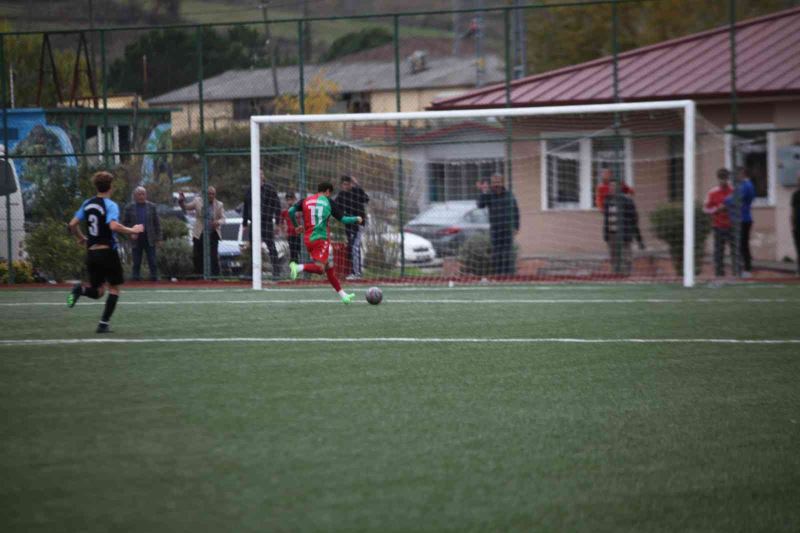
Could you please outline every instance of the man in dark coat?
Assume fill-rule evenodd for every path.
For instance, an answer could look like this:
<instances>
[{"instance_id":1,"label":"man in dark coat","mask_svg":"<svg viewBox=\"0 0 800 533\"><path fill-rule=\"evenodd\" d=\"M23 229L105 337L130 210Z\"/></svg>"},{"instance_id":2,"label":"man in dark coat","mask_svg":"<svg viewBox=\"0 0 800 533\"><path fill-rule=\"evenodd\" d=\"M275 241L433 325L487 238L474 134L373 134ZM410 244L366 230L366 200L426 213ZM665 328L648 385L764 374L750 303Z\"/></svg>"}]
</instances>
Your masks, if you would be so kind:
<instances>
[{"instance_id":1,"label":"man in dark coat","mask_svg":"<svg viewBox=\"0 0 800 533\"><path fill-rule=\"evenodd\" d=\"M603 209L603 237L609 248L611 265L614 273L629 276L632 270L632 242L634 238L639 244L640 250L645 248L639 227L637 210L631 197L622 192L622 186L619 181L613 181L612 192L606 199Z\"/></svg>"},{"instance_id":2,"label":"man in dark coat","mask_svg":"<svg viewBox=\"0 0 800 533\"><path fill-rule=\"evenodd\" d=\"M366 206L369 201L369 197L355 177L344 175L340 181L340 191L333 202L342 210L344 216L357 216L366 222ZM350 224L345 226L349 255L351 262L351 273L345 279L352 280L360 279L362 275L361 252L361 245L363 233L363 224Z\"/></svg>"},{"instance_id":3,"label":"man in dark coat","mask_svg":"<svg viewBox=\"0 0 800 533\"><path fill-rule=\"evenodd\" d=\"M157 281L158 277L156 261L156 245L162 241L162 234L160 220L155 204L147 200L147 193L145 188L140 186L133 191L134 201L126 205L123 215L123 225L131 227L135 225L140 224L144 226L144 233L131 235L133 264L132 269L132 280L137 281L141 280L141 265L144 252L146 253L151 281Z\"/></svg>"},{"instance_id":4,"label":"man in dark coat","mask_svg":"<svg viewBox=\"0 0 800 533\"><path fill-rule=\"evenodd\" d=\"M492 270L495 275L514 275L515 269L513 247L513 240L520 227L519 209L515 198L511 192L505 189L503 176L496 174L491 177L490 183L484 180L477 183L480 194L476 204L478 208L488 207L489 213L492 264Z\"/></svg>"},{"instance_id":5,"label":"man in dark coat","mask_svg":"<svg viewBox=\"0 0 800 533\"><path fill-rule=\"evenodd\" d=\"M261 237L267 248L269 254L273 277L276 281L280 276L280 270L274 232L275 222L280 223L281 204L278 195L274 186L266 181L263 168L260 175L261 181L260 199L261 203ZM246 230L252 221L252 208L251 189L248 187L245 197L242 218L242 225ZM259 245L252 246L252 230L247 236L251 243L251 250L261 249Z\"/></svg>"}]
</instances>

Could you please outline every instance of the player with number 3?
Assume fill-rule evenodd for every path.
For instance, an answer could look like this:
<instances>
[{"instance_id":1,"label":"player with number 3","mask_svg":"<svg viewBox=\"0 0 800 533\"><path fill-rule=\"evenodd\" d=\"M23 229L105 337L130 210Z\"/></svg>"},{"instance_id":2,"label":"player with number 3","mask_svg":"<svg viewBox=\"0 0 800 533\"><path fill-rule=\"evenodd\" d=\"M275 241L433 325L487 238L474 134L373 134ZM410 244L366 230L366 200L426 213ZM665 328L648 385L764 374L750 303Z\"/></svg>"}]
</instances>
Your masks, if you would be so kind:
<instances>
[{"instance_id":1,"label":"player with number 3","mask_svg":"<svg viewBox=\"0 0 800 533\"><path fill-rule=\"evenodd\" d=\"M123 282L123 272L118 253L115 233L134 234L142 233L145 229L140 223L132 227L127 227L119 223L119 206L110 198L113 175L108 172L102 171L93 174L92 181L97 191L97 195L85 201L77 211L69 224L69 228L80 244L87 243L87 269L90 280L90 286L84 286L80 283L75 284L67 299L67 307L73 307L82 295L96 300L103 296L105 282L109 284L109 295L106 301L102 317L97 327L96 333L110 333L109 322L114 310L119 296L119 287ZM86 221L88 237L82 234L80 227L82 221Z\"/></svg>"},{"instance_id":2,"label":"player with number 3","mask_svg":"<svg viewBox=\"0 0 800 533\"><path fill-rule=\"evenodd\" d=\"M362 217L356 216L343 216L342 212L330 199L334 186L328 182L321 182L318 187L318 193L302 200L293 205L289 210L289 217L296 228L304 234L304 242L313 262L305 264L290 263L290 275L292 280L296 279L299 273L304 271L319 274L326 274L329 282L345 304L349 304L355 295L344 292L335 274L333 266L333 259L330 254L330 242L328 232L328 223L331 216L345 224L363 223ZM302 212L303 219L302 224L297 224L296 215L298 211Z\"/></svg>"}]
</instances>

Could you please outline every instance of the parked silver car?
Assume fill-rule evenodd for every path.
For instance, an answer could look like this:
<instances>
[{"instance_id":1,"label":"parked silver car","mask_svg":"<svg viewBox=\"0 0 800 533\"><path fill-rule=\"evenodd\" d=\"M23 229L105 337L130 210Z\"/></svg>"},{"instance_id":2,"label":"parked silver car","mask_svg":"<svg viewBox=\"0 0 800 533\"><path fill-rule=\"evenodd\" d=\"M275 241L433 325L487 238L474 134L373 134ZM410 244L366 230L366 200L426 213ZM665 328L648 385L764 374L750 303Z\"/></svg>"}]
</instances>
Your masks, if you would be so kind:
<instances>
[{"instance_id":1,"label":"parked silver car","mask_svg":"<svg viewBox=\"0 0 800 533\"><path fill-rule=\"evenodd\" d=\"M439 256L455 255L466 240L476 234L489 234L488 210L484 208L478 209L475 200L467 200L465 201L452 201L431 203L427 210L421 213L407 224L405 228L406 232L414 233L430 241Z\"/></svg>"}]
</instances>

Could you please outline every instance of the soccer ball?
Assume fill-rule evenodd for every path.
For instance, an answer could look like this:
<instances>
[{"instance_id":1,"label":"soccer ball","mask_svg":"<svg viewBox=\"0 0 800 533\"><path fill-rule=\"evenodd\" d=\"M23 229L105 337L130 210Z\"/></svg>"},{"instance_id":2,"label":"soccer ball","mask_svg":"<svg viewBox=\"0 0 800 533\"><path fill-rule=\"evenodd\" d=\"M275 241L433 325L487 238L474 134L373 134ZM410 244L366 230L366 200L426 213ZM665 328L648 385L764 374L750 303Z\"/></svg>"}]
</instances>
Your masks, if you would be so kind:
<instances>
[{"instance_id":1,"label":"soccer ball","mask_svg":"<svg viewBox=\"0 0 800 533\"><path fill-rule=\"evenodd\" d=\"M377 287L372 287L367 290L366 295L366 299L369 304L373 305L377 305L381 303L382 299L382 291Z\"/></svg>"}]
</instances>

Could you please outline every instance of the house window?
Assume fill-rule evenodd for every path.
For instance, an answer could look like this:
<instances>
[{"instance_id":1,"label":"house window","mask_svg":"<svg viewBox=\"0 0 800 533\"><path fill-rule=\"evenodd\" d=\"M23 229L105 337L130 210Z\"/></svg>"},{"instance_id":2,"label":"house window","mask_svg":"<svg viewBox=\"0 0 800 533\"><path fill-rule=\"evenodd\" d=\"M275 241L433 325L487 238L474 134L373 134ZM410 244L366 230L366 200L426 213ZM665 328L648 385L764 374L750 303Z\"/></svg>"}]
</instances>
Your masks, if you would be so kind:
<instances>
[{"instance_id":1,"label":"house window","mask_svg":"<svg viewBox=\"0 0 800 533\"><path fill-rule=\"evenodd\" d=\"M774 182L777 170L776 163L777 162L774 134L771 123L761 125L739 125L735 134L728 132L725 137L726 163L727 168L740 167L744 168L756 191L755 205L774 205L775 199Z\"/></svg>"},{"instance_id":2,"label":"house window","mask_svg":"<svg viewBox=\"0 0 800 533\"><path fill-rule=\"evenodd\" d=\"M347 93L341 97L346 105L346 109L348 113L367 113L371 112L371 106L369 93L360 92L356 93Z\"/></svg>"},{"instance_id":3,"label":"house window","mask_svg":"<svg viewBox=\"0 0 800 533\"><path fill-rule=\"evenodd\" d=\"M108 142L107 151L115 165L130 158L130 154L122 154L119 152L129 152L131 149L131 127L126 125L110 126L105 136L104 129L100 126L86 126L84 135L85 143L85 152L99 154L88 159L94 163L99 163L103 161L106 150L106 142Z\"/></svg>"},{"instance_id":4,"label":"house window","mask_svg":"<svg viewBox=\"0 0 800 533\"><path fill-rule=\"evenodd\" d=\"M233 101L233 120L250 120L250 117L256 115L269 115L274 113L274 102L270 99L237 99Z\"/></svg>"},{"instance_id":5,"label":"house window","mask_svg":"<svg viewBox=\"0 0 800 533\"><path fill-rule=\"evenodd\" d=\"M668 139L668 173L668 198L670 202L681 202L683 198L684 163L683 152L684 136L670 136Z\"/></svg>"},{"instance_id":6,"label":"house window","mask_svg":"<svg viewBox=\"0 0 800 533\"><path fill-rule=\"evenodd\" d=\"M478 192L476 186L476 182L483 179L488 179L495 174L504 175L504 161L500 159L494 159L433 161L428 163L427 170L429 189L429 197L431 201L472 200L477 198Z\"/></svg>"},{"instance_id":7,"label":"house window","mask_svg":"<svg viewBox=\"0 0 800 533\"><path fill-rule=\"evenodd\" d=\"M619 137L555 137L542 141L543 165L542 164L543 209L592 209L595 204L595 197L600 171L605 168L611 168L615 175L623 176L626 183L632 184L632 167L630 139Z\"/></svg>"},{"instance_id":8,"label":"house window","mask_svg":"<svg viewBox=\"0 0 800 533\"><path fill-rule=\"evenodd\" d=\"M131 127L127 125L120 125L117 132L118 140L118 146L120 154L119 156L121 161L124 162L129 161L131 157L130 152L132 148Z\"/></svg>"}]
</instances>

